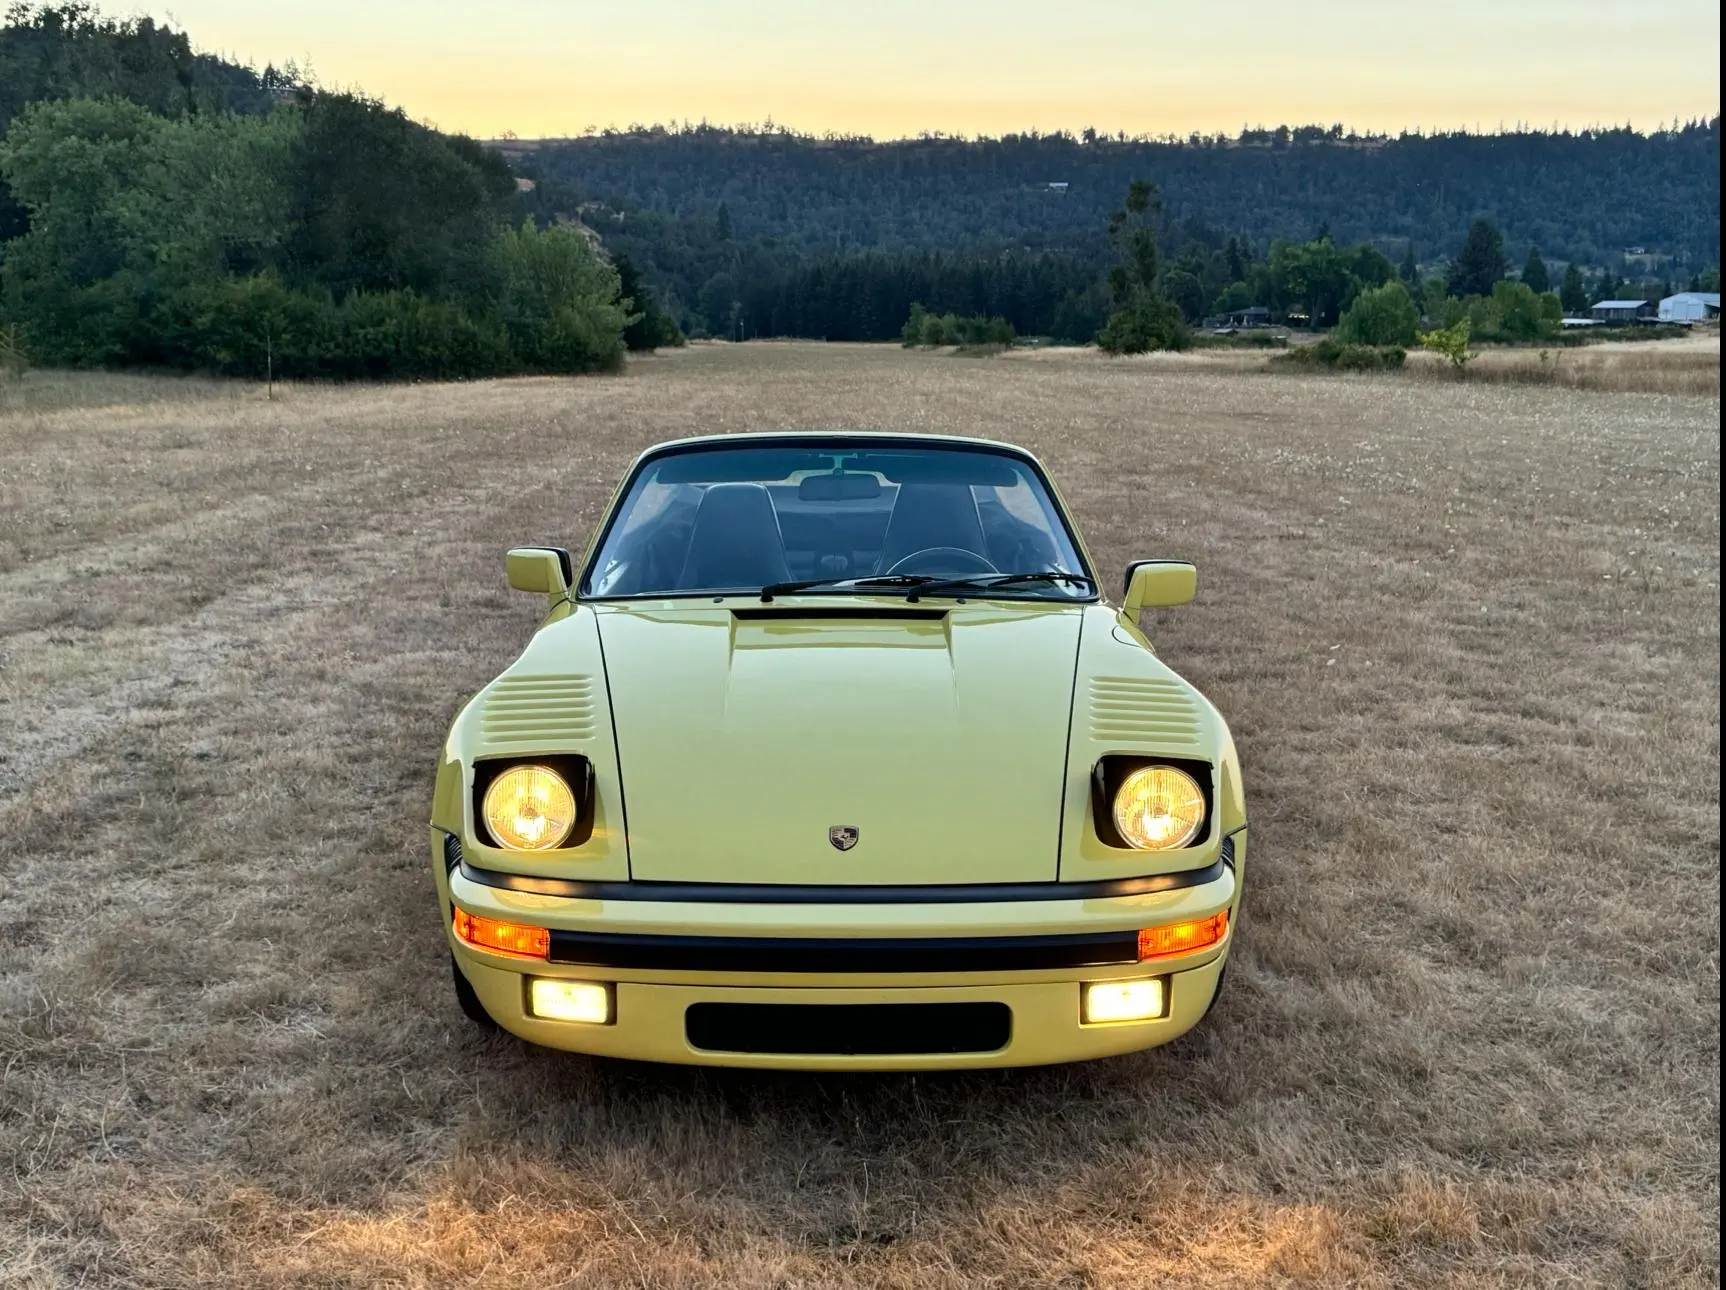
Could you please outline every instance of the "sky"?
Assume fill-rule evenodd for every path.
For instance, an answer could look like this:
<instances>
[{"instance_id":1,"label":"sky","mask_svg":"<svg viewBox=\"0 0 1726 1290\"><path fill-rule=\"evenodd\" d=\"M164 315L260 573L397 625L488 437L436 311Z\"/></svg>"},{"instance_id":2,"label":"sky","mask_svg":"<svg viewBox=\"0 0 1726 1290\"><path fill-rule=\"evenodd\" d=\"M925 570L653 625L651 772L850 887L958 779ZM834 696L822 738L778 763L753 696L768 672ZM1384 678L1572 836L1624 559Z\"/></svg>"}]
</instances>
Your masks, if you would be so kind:
<instances>
[{"instance_id":1,"label":"sky","mask_svg":"<svg viewBox=\"0 0 1726 1290\"><path fill-rule=\"evenodd\" d=\"M325 87L363 89L440 128L480 136L552 137L653 122L776 123L805 131L900 137L931 131L969 135L1085 128L1141 134L1235 133L1241 126L1340 122L1362 131L1631 123L1640 129L1719 113L1720 9L1712 0L1205 0L750 0L743 4L692 0L481 0L174 0L166 10L103 4L107 13L150 12L188 30L197 46L257 64L293 59L311 66Z\"/></svg>"}]
</instances>

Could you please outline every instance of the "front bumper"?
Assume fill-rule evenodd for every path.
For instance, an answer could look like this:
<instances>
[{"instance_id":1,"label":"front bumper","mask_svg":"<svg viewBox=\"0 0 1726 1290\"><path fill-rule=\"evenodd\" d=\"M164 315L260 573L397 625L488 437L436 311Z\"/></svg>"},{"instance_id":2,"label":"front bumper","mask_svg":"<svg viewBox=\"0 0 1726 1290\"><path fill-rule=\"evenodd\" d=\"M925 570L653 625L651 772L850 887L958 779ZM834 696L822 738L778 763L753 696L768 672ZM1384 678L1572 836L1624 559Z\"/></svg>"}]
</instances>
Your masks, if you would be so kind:
<instances>
[{"instance_id":1,"label":"front bumper","mask_svg":"<svg viewBox=\"0 0 1726 1290\"><path fill-rule=\"evenodd\" d=\"M574 899L508 890L473 881L442 863L442 833L433 830L433 860L452 952L488 1013L506 1030L541 1046L606 1056L673 1063L784 1069L913 1070L1017 1066L1077 1061L1136 1051L1169 1042L1195 1026L1209 1008L1234 935L1205 950L1143 963L1059 964L1060 955L1044 956L1049 965L1018 970L920 971L740 970L721 964L692 968L528 961L479 950L455 939L451 926L452 904L474 914L600 938L722 938L728 945L758 937L764 950L785 945L866 945L929 938L929 943L1077 939L1202 917L1235 907L1240 893L1235 866L1225 867L1214 881L1170 891L1105 899L873 905L767 904ZM996 1004L1011 1010L1005 1043L985 1051L856 1054L721 1050L697 1047L689 1037L687 1011L697 1004ZM529 1014L529 980L536 977L607 983L612 990L612 1019L607 1025L553 1021ZM1166 997L1161 1016L1144 1021L1086 1024L1080 1016L1082 983L1162 978ZM1234 854L1244 849L1245 833L1236 834Z\"/></svg>"}]
</instances>

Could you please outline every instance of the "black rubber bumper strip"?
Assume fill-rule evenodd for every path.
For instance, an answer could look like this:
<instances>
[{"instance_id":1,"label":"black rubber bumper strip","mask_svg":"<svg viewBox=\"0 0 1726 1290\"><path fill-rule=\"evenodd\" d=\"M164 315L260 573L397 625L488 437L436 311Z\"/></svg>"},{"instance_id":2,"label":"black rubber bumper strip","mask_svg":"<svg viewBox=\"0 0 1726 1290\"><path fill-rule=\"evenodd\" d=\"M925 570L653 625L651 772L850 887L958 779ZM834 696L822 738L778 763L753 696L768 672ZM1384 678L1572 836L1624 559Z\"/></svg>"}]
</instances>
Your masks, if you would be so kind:
<instances>
[{"instance_id":1,"label":"black rubber bumper strip","mask_svg":"<svg viewBox=\"0 0 1726 1290\"><path fill-rule=\"evenodd\" d=\"M1245 830L1244 824L1224 837L1217 861L1202 868L1166 874L1082 882L930 885L848 885L701 883L653 881L602 881L548 878L478 868L466 861L459 838L445 830L443 851L447 868L474 883L494 888L573 899L713 903L775 904L931 904L1102 899L1164 892L1205 885L1218 880L1235 866L1235 834Z\"/></svg>"},{"instance_id":2,"label":"black rubber bumper strip","mask_svg":"<svg viewBox=\"0 0 1726 1290\"><path fill-rule=\"evenodd\" d=\"M747 973L931 973L1037 970L1137 963L1137 931L1067 935L970 938L844 938L712 937L575 932L554 930L550 933L550 963L630 969Z\"/></svg>"},{"instance_id":3,"label":"black rubber bumper strip","mask_svg":"<svg viewBox=\"0 0 1726 1290\"><path fill-rule=\"evenodd\" d=\"M1219 880L1232 865L1231 839L1216 862L1203 868L1166 874L1086 882L892 886L701 883L649 881L597 881L545 878L477 868L462 858L454 866L466 880L489 887L572 899L751 904L934 904L1085 900L1152 894L1205 885Z\"/></svg>"}]
</instances>

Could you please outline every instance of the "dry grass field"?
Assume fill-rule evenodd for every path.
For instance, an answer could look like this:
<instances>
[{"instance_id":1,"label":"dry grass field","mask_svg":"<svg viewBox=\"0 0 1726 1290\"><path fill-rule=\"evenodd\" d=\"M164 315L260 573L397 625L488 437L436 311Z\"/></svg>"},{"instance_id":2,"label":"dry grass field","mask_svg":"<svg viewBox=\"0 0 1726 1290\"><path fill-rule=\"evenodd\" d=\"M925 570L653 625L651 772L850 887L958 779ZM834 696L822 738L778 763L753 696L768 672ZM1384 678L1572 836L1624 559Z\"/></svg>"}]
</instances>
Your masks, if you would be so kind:
<instances>
[{"instance_id":1,"label":"dry grass field","mask_svg":"<svg viewBox=\"0 0 1726 1290\"><path fill-rule=\"evenodd\" d=\"M1719 1277L1719 393L1655 394L1385 377L1278 376L1185 362L967 361L882 348L763 345L698 349L639 362L621 378L280 392L196 381L38 375L0 396L0 1282L10 1286L940 1287L1716 1285ZM1189 555L1201 565L1200 599L1150 625L1164 656L1207 690L1235 725L1255 832L1247 905L1229 992L1203 1028L1168 1049L1081 1067L946 1076L808 1077L605 1064L476 1034L455 1010L425 851L433 753L456 706L514 656L539 606L503 588L502 551L515 542L583 543L629 457L667 436L790 426L887 427L1009 437L1044 455L1112 579L1130 556Z\"/></svg>"}]
</instances>

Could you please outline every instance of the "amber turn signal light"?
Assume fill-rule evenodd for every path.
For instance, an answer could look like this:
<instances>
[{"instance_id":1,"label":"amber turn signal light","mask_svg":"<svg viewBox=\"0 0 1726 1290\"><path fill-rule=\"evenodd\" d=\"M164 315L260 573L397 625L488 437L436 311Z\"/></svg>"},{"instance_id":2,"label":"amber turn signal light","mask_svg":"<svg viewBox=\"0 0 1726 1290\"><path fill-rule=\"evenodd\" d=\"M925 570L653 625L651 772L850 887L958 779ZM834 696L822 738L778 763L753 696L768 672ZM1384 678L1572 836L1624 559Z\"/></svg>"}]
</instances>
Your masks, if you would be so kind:
<instances>
[{"instance_id":1,"label":"amber turn signal light","mask_svg":"<svg viewBox=\"0 0 1726 1290\"><path fill-rule=\"evenodd\" d=\"M515 924L469 913L457 907L454 912L454 927L458 939L474 947L496 953L517 957L545 960L549 955L549 929Z\"/></svg>"},{"instance_id":2,"label":"amber turn signal light","mask_svg":"<svg viewBox=\"0 0 1726 1290\"><path fill-rule=\"evenodd\" d=\"M1210 917L1140 930L1138 937L1138 959L1141 961L1202 950L1220 942L1227 933L1229 915L1226 909Z\"/></svg>"}]
</instances>

